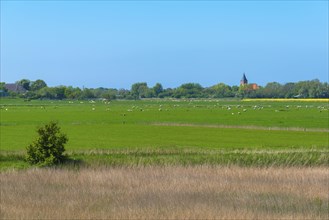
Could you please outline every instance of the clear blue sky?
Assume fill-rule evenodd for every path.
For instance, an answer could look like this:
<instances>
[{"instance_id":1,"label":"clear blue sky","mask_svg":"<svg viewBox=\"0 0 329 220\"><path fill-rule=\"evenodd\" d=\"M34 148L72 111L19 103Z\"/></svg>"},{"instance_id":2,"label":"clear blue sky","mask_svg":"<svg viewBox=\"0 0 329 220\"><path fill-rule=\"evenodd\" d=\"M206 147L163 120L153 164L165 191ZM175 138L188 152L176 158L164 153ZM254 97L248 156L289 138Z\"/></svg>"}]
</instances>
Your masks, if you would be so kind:
<instances>
[{"instance_id":1,"label":"clear blue sky","mask_svg":"<svg viewBox=\"0 0 329 220\"><path fill-rule=\"evenodd\" d=\"M12 82L25 78L32 80L43 79L49 86L66 85L85 87L129 88L134 82L147 82L150 87L159 81L165 88L175 87L188 82L196 82L205 87L223 82L229 85L238 85L244 71L250 81L262 85L274 81L282 83L318 79L323 82L328 81L328 1L173 1L34 1L1 1L1 81Z\"/></svg>"}]
</instances>

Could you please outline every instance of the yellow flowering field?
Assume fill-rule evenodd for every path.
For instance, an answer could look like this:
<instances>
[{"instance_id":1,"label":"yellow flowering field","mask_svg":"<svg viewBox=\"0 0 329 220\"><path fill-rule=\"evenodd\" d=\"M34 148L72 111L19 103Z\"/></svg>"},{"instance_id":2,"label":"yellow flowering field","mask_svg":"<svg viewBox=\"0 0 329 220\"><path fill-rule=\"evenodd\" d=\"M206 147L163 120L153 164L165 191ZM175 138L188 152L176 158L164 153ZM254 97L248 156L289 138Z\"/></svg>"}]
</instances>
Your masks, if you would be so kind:
<instances>
[{"instance_id":1,"label":"yellow flowering field","mask_svg":"<svg viewBox=\"0 0 329 220\"><path fill-rule=\"evenodd\" d=\"M329 99L327 98L315 98L311 99L313 98L305 99L291 99L279 98L273 99L263 98L260 98L256 99L244 99L241 101L269 101L286 102L292 101L303 102L329 102Z\"/></svg>"}]
</instances>

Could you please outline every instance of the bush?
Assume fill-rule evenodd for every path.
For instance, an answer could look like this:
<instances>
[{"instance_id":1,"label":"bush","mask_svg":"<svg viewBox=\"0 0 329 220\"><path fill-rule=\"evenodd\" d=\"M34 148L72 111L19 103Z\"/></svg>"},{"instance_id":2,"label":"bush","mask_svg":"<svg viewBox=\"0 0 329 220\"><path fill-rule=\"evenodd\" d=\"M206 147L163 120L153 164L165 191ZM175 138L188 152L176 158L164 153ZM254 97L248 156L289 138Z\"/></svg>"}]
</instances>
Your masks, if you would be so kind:
<instances>
[{"instance_id":1,"label":"bush","mask_svg":"<svg viewBox=\"0 0 329 220\"><path fill-rule=\"evenodd\" d=\"M49 166L58 164L62 163L65 159L65 155L63 155L65 150L64 145L67 143L68 139L66 135L60 132L60 128L57 122L51 122L37 129L37 132L39 135L35 141L27 147L27 154L26 158L29 163L41 166Z\"/></svg>"}]
</instances>

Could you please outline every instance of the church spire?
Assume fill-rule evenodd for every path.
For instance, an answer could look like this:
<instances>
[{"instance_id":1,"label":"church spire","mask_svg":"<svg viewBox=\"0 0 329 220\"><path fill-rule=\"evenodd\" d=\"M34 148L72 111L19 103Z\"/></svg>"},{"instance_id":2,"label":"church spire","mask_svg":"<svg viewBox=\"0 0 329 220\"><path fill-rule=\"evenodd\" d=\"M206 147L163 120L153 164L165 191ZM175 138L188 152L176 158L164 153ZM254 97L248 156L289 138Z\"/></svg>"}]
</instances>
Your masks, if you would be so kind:
<instances>
[{"instance_id":1,"label":"church spire","mask_svg":"<svg viewBox=\"0 0 329 220\"><path fill-rule=\"evenodd\" d=\"M241 80L240 81L240 85L244 85L248 84L248 81L245 75L245 73L243 73L243 76Z\"/></svg>"}]
</instances>

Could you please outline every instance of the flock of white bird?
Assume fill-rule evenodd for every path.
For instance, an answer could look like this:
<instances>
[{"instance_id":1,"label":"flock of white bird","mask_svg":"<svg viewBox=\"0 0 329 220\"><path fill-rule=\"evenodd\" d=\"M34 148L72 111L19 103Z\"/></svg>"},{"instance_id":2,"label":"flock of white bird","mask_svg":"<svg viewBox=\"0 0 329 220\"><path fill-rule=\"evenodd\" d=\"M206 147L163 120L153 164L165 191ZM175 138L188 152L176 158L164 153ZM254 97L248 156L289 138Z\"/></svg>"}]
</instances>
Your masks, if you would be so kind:
<instances>
[{"instance_id":1,"label":"flock of white bird","mask_svg":"<svg viewBox=\"0 0 329 220\"><path fill-rule=\"evenodd\" d=\"M265 108L272 108L271 104L266 106L256 105L251 106L235 105L221 105L218 103L215 105L213 105L213 108L219 108L229 111L232 111L230 115L242 115L240 114L245 113L249 110L247 109L254 110L262 110ZM329 109L329 104L325 105L318 106L310 105L305 105L304 107L300 105L288 105L284 106L285 110L281 108L279 109L274 109L274 112L286 111L291 109L295 109L308 108L308 109L316 107L319 111L319 112L328 111ZM134 105L130 107L132 108L127 109L128 112L139 111L143 112L144 111L148 111L154 109L154 105L143 105L143 107L142 107ZM165 104L160 104L157 109L159 112L164 111L168 111L173 108L178 108L182 106L178 104L171 105ZM195 105L194 106L192 102L190 102L187 107L190 108L190 107L197 108L212 108L210 105ZM96 111L96 102L97 101L91 100L87 102L91 104L92 104L91 110ZM112 102L106 100L102 100L102 104L108 105ZM9 110L8 106L1 106L1 110L9 111ZM73 104L76 102L72 101L68 101L69 104ZM78 104L84 104L84 102L79 100ZM104 110L109 111L111 111L110 110L109 106ZM44 108L46 107L42 106L39 108L46 109ZM53 107L57 109L57 106Z\"/></svg>"}]
</instances>

